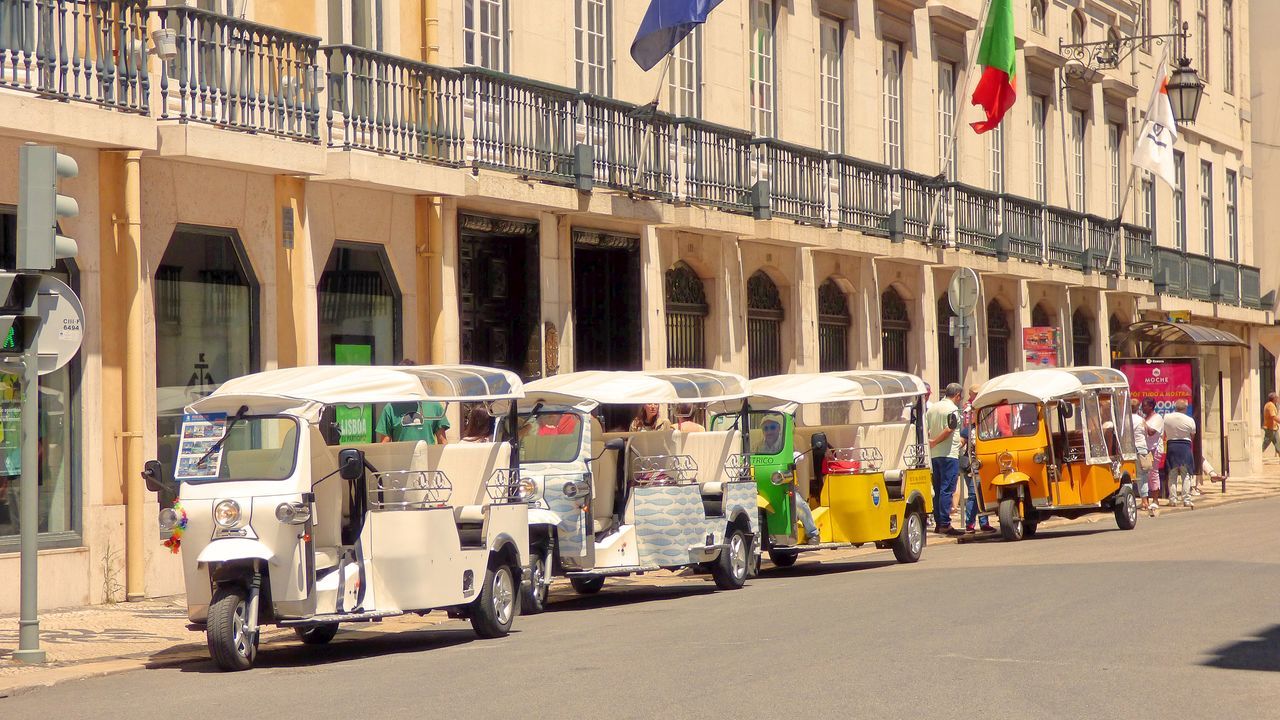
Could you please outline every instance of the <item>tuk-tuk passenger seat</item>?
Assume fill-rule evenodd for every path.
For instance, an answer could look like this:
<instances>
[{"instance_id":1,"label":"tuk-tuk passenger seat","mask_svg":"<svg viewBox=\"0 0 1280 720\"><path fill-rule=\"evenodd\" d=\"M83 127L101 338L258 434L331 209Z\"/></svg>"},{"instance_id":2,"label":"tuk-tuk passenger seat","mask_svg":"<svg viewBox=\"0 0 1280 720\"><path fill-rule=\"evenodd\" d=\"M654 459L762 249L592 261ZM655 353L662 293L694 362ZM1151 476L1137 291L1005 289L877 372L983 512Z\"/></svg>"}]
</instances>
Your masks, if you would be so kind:
<instances>
[{"instance_id":1,"label":"tuk-tuk passenger seat","mask_svg":"<svg viewBox=\"0 0 1280 720\"><path fill-rule=\"evenodd\" d=\"M730 457L741 450L741 435L736 431L702 431L689 433L676 432L673 437L677 454L686 455L692 458L697 467L696 476L706 515L714 516L723 515L723 501L724 483L726 479L725 467Z\"/></svg>"},{"instance_id":2,"label":"tuk-tuk passenger seat","mask_svg":"<svg viewBox=\"0 0 1280 720\"><path fill-rule=\"evenodd\" d=\"M590 461L589 468L591 473L593 533L602 533L612 528L614 523L613 510L616 497L618 479L617 475L618 461L617 452L604 453L604 445L607 439L602 423L595 416L591 416L590 421L591 442L590 449L590 457L595 459Z\"/></svg>"}]
</instances>

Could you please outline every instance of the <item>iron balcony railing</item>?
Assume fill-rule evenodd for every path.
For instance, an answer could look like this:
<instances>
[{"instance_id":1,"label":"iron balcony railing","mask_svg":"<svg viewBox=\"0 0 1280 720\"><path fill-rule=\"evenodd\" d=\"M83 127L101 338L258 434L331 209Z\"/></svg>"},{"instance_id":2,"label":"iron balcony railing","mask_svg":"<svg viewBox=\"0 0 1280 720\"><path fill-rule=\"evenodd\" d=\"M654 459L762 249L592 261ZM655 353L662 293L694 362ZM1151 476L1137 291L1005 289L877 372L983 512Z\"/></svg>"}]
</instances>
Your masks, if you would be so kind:
<instances>
[{"instance_id":1,"label":"iron balcony railing","mask_svg":"<svg viewBox=\"0 0 1280 720\"><path fill-rule=\"evenodd\" d=\"M343 45L322 47L328 79L327 86L326 121L329 145L336 148L368 150L448 165L459 165L463 162L462 73L352 46Z\"/></svg>"},{"instance_id":2,"label":"iron balcony railing","mask_svg":"<svg viewBox=\"0 0 1280 720\"><path fill-rule=\"evenodd\" d=\"M1213 261L1204 256L1188 253L1185 257L1188 294L1192 299L1211 300L1213 293L1212 288L1214 280Z\"/></svg>"},{"instance_id":3,"label":"iron balcony railing","mask_svg":"<svg viewBox=\"0 0 1280 720\"><path fill-rule=\"evenodd\" d=\"M677 121L679 130L679 147L677 192L680 198L689 202L708 205L735 212L751 212L753 208L751 193L755 182L750 133L696 119L682 118Z\"/></svg>"},{"instance_id":4,"label":"iron balcony railing","mask_svg":"<svg viewBox=\"0 0 1280 720\"><path fill-rule=\"evenodd\" d=\"M1002 223L1002 215L999 195L957 183L953 183L950 188L950 193L953 199L955 216L956 240L958 246L983 254L994 255L996 251L996 238L1000 235Z\"/></svg>"},{"instance_id":5,"label":"iron balcony railing","mask_svg":"<svg viewBox=\"0 0 1280 720\"><path fill-rule=\"evenodd\" d=\"M823 152L773 139L760 139L753 142L759 170L758 179L768 181L770 209L773 215L803 223L829 224L828 209L832 203L831 193L834 187L828 154Z\"/></svg>"},{"instance_id":6,"label":"iron balcony railing","mask_svg":"<svg viewBox=\"0 0 1280 720\"><path fill-rule=\"evenodd\" d=\"M147 72L146 3L142 0L0 0L0 86L31 91L59 99L88 102L130 112L149 114L149 77Z\"/></svg>"},{"instance_id":7,"label":"iron balcony railing","mask_svg":"<svg viewBox=\"0 0 1280 720\"><path fill-rule=\"evenodd\" d=\"M1152 235L1150 229L1126 223L1123 227L1125 242L1125 274L1131 277L1150 280L1153 276Z\"/></svg>"},{"instance_id":8,"label":"iron balcony railing","mask_svg":"<svg viewBox=\"0 0 1280 720\"><path fill-rule=\"evenodd\" d=\"M465 113L472 129L471 160L475 166L507 171L526 177L572 182L578 94L572 90L479 68L470 68L464 71L467 84Z\"/></svg>"},{"instance_id":9,"label":"iron balcony railing","mask_svg":"<svg viewBox=\"0 0 1280 720\"><path fill-rule=\"evenodd\" d=\"M319 38L185 6L156 6L149 10L158 17L160 29L175 31L177 54L161 76L161 119L203 122L251 132L259 132L312 142L319 141L319 95L322 78L317 61Z\"/></svg>"},{"instance_id":10,"label":"iron balcony railing","mask_svg":"<svg viewBox=\"0 0 1280 720\"><path fill-rule=\"evenodd\" d=\"M1240 266L1233 262L1223 261L1213 261L1214 281L1210 298L1218 302L1222 302L1237 305L1241 304L1240 281Z\"/></svg>"},{"instance_id":11,"label":"iron balcony railing","mask_svg":"<svg viewBox=\"0 0 1280 720\"><path fill-rule=\"evenodd\" d=\"M1256 309L1260 307L1260 272L1258 268L1226 260L1217 260L1201 255L1158 246L1153 248L1154 268L1154 280L1157 292L1164 295L1236 305Z\"/></svg>"},{"instance_id":12,"label":"iron balcony railing","mask_svg":"<svg viewBox=\"0 0 1280 720\"><path fill-rule=\"evenodd\" d=\"M582 136L578 140L591 148L592 174L594 181L611 188L667 199L672 198L675 160L673 150L677 130L671 116L657 112L648 106L639 107L612 99L583 93L579 99L577 128Z\"/></svg>"},{"instance_id":13,"label":"iron balcony railing","mask_svg":"<svg viewBox=\"0 0 1280 720\"><path fill-rule=\"evenodd\" d=\"M1095 272L1120 273L1122 248L1120 246L1121 235L1119 225L1113 221L1107 221L1100 217L1090 215L1086 217L1088 232L1088 270Z\"/></svg>"},{"instance_id":14,"label":"iron balcony railing","mask_svg":"<svg viewBox=\"0 0 1280 720\"><path fill-rule=\"evenodd\" d=\"M895 170L891 182L892 194L891 205L903 212L906 236L930 243L934 237L949 238L951 204L949 193L944 191L944 184L940 179L905 170ZM933 213L932 229L930 229L930 217Z\"/></svg>"},{"instance_id":15,"label":"iron balcony railing","mask_svg":"<svg viewBox=\"0 0 1280 720\"><path fill-rule=\"evenodd\" d=\"M1260 268L1244 265L1240 265L1240 302L1245 307L1260 309L1269 309L1262 307L1261 296L1261 287Z\"/></svg>"},{"instance_id":16,"label":"iron balcony railing","mask_svg":"<svg viewBox=\"0 0 1280 720\"><path fill-rule=\"evenodd\" d=\"M1047 242L1049 263L1078 270L1083 270L1084 232L1084 218L1082 214L1059 208L1050 207L1047 212L1048 222L1048 233Z\"/></svg>"},{"instance_id":17,"label":"iron balcony railing","mask_svg":"<svg viewBox=\"0 0 1280 720\"><path fill-rule=\"evenodd\" d=\"M834 161L838 185L838 208L837 223L843 227L876 233L885 232L888 227L892 186L892 170L887 166L870 163L839 155Z\"/></svg>"},{"instance_id":18,"label":"iron balcony railing","mask_svg":"<svg viewBox=\"0 0 1280 720\"><path fill-rule=\"evenodd\" d=\"M1002 198L1003 212L1003 230L1007 243L1006 250L1009 256L1029 262L1043 263L1046 257L1044 227L1045 204L1012 195L1006 195Z\"/></svg>"},{"instance_id":19,"label":"iron balcony railing","mask_svg":"<svg viewBox=\"0 0 1280 720\"><path fill-rule=\"evenodd\" d=\"M1154 281L1157 292L1176 297L1187 297L1187 266L1185 254L1175 249L1157 246L1153 248L1154 268Z\"/></svg>"}]
</instances>

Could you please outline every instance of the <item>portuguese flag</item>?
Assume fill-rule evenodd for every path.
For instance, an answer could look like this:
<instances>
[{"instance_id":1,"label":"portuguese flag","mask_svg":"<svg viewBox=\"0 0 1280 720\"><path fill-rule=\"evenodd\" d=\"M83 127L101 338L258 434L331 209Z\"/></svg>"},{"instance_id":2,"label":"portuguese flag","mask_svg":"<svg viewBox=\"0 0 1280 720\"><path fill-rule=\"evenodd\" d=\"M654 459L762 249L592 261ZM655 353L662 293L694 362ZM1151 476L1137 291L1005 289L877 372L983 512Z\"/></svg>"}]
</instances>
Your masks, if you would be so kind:
<instances>
[{"instance_id":1,"label":"portuguese flag","mask_svg":"<svg viewBox=\"0 0 1280 720\"><path fill-rule=\"evenodd\" d=\"M986 120L970 124L979 135L997 127L1016 100L1016 57L1013 14L1011 0L991 0L976 63L983 67L983 72L972 97L972 104L982 106L986 115Z\"/></svg>"}]
</instances>

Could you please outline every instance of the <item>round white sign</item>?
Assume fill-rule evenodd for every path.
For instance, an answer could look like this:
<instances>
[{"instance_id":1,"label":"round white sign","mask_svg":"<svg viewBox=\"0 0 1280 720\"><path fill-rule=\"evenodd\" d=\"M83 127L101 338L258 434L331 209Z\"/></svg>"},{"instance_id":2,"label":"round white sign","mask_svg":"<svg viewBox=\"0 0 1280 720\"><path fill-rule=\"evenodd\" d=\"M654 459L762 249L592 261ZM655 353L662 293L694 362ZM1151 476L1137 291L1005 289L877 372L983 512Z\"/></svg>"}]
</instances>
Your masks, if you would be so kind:
<instances>
[{"instance_id":1,"label":"round white sign","mask_svg":"<svg viewBox=\"0 0 1280 720\"><path fill-rule=\"evenodd\" d=\"M957 315L966 316L976 308L979 292L979 279L977 273L970 268L960 268L953 277L948 288L948 300L951 308Z\"/></svg>"},{"instance_id":2,"label":"round white sign","mask_svg":"<svg viewBox=\"0 0 1280 720\"><path fill-rule=\"evenodd\" d=\"M81 303L72 289L56 278L46 276L41 278L38 294L39 313L42 321L36 343L36 349L39 359L39 374L44 375L54 372L69 363L79 350L83 339L84 312Z\"/></svg>"}]
</instances>

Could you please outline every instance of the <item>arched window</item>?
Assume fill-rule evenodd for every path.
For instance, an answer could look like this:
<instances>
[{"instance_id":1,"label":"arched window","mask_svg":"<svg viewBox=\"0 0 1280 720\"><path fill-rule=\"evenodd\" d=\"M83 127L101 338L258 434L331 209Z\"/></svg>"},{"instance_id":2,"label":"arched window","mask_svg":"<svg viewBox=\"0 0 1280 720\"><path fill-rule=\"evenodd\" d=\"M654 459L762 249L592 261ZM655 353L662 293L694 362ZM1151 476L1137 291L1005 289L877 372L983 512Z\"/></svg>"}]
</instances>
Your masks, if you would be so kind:
<instances>
[{"instance_id":1,"label":"arched window","mask_svg":"<svg viewBox=\"0 0 1280 720\"><path fill-rule=\"evenodd\" d=\"M846 370L851 369L849 358L849 329L851 325L851 317L846 296L843 290L833 278L829 278L818 288L818 320L819 368L822 372Z\"/></svg>"},{"instance_id":2,"label":"arched window","mask_svg":"<svg viewBox=\"0 0 1280 720\"><path fill-rule=\"evenodd\" d=\"M1032 309L1032 326L1039 327L1047 327L1055 325L1051 319L1051 314L1043 303L1039 303Z\"/></svg>"},{"instance_id":3,"label":"arched window","mask_svg":"<svg viewBox=\"0 0 1280 720\"><path fill-rule=\"evenodd\" d=\"M1071 31L1072 43L1081 43L1085 42L1086 22L1084 15L1079 11L1074 11L1071 17Z\"/></svg>"},{"instance_id":4,"label":"arched window","mask_svg":"<svg viewBox=\"0 0 1280 720\"><path fill-rule=\"evenodd\" d=\"M1082 307L1073 312L1072 325L1073 364L1078 366L1083 365L1089 365L1093 363L1092 350L1094 343L1094 338L1092 325L1093 319Z\"/></svg>"},{"instance_id":5,"label":"arched window","mask_svg":"<svg viewBox=\"0 0 1280 720\"><path fill-rule=\"evenodd\" d=\"M997 300L992 300L987 307L987 335L989 376L994 378L1009 372L1009 351L1010 339L1012 335L1008 312Z\"/></svg>"},{"instance_id":6,"label":"arched window","mask_svg":"<svg viewBox=\"0 0 1280 720\"><path fill-rule=\"evenodd\" d=\"M709 309L702 281L691 267L683 262L678 262L665 273L665 300L667 347L667 367L705 368L705 324Z\"/></svg>"},{"instance_id":7,"label":"arched window","mask_svg":"<svg viewBox=\"0 0 1280 720\"><path fill-rule=\"evenodd\" d=\"M1034 31L1043 34L1045 33L1045 4L1044 0L1031 0L1030 7L1031 26Z\"/></svg>"},{"instance_id":8,"label":"arched window","mask_svg":"<svg viewBox=\"0 0 1280 720\"><path fill-rule=\"evenodd\" d=\"M156 271L154 295L155 311L158 457L162 464L174 462L184 406L208 395L226 381L258 370L257 285L237 233L230 229L180 226L174 233ZM171 505L174 498L161 496L162 505Z\"/></svg>"},{"instance_id":9,"label":"arched window","mask_svg":"<svg viewBox=\"0 0 1280 720\"><path fill-rule=\"evenodd\" d=\"M401 360L402 335L400 325L401 297L383 246L339 241L332 250L317 286L320 363L364 365L390 365Z\"/></svg>"},{"instance_id":10,"label":"arched window","mask_svg":"<svg viewBox=\"0 0 1280 720\"><path fill-rule=\"evenodd\" d=\"M937 300L937 336L939 367L939 387L944 387L951 382L959 382L959 360L953 337L950 333L950 319L956 316L951 307L948 298L945 294Z\"/></svg>"},{"instance_id":11,"label":"arched window","mask_svg":"<svg viewBox=\"0 0 1280 720\"><path fill-rule=\"evenodd\" d=\"M781 325L784 315L779 291L775 283L762 269L750 276L747 285L747 315L749 376L753 378L781 374L783 370L781 350Z\"/></svg>"},{"instance_id":12,"label":"arched window","mask_svg":"<svg viewBox=\"0 0 1280 720\"><path fill-rule=\"evenodd\" d=\"M881 298L882 362L883 369L905 372L910 372L908 352L908 340L911 327L909 313L906 303L896 289L890 287L883 292Z\"/></svg>"}]
</instances>

